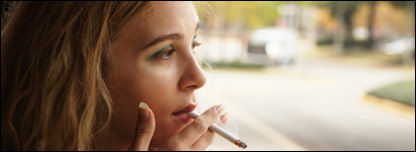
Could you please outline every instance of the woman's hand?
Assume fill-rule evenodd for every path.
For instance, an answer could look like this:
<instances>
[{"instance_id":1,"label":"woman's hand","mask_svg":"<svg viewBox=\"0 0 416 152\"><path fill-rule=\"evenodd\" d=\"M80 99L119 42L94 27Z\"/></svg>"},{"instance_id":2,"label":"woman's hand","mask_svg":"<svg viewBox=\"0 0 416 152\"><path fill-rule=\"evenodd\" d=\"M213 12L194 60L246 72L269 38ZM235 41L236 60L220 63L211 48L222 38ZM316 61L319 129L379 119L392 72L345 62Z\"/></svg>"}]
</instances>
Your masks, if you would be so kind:
<instances>
[{"instance_id":1,"label":"woman's hand","mask_svg":"<svg viewBox=\"0 0 416 152\"><path fill-rule=\"evenodd\" d=\"M210 108L203 113L197 118L194 119L193 122L186 127L179 133L173 136L167 140L165 144L160 147L157 147L158 150L206 150L207 147L213 143L215 133L207 128L215 122L219 117L221 121L218 125L222 126L226 123L227 119L225 115L221 115L223 110L223 106L219 105L220 106L214 106ZM154 115L152 111L147 105L142 102L140 105L139 115L136 129L135 138L129 149L130 150L148 151L149 147L155 128L155 122Z\"/></svg>"}]
</instances>

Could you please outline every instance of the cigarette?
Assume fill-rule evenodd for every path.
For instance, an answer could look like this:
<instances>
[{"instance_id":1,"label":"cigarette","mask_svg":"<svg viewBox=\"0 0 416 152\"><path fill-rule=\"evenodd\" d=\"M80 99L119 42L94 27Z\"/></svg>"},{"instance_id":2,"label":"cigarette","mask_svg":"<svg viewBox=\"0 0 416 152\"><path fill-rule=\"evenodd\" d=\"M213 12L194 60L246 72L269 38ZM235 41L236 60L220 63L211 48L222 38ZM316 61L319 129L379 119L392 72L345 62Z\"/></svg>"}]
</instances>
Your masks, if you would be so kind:
<instances>
[{"instance_id":1,"label":"cigarette","mask_svg":"<svg viewBox=\"0 0 416 152\"><path fill-rule=\"evenodd\" d=\"M238 138L227 131L216 124L215 123L211 125L210 124L209 129L217 133L239 147L244 149L247 148L247 145L242 141ZM199 117L199 114L196 113L192 111L193 112L188 112L188 115L193 118L195 119L195 118Z\"/></svg>"}]
</instances>

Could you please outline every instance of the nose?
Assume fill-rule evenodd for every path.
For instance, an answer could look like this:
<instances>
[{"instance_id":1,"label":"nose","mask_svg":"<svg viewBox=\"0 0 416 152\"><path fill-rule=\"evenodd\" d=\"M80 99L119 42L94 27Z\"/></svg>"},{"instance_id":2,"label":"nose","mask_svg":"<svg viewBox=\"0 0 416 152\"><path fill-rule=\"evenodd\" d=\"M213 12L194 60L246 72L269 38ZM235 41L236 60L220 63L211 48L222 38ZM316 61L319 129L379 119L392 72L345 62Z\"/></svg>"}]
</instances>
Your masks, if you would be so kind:
<instances>
[{"instance_id":1,"label":"nose","mask_svg":"<svg viewBox=\"0 0 416 152\"><path fill-rule=\"evenodd\" d=\"M192 55L185 60L188 62L183 62L183 69L184 69L178 85L181 90L185 90L192 91L200 88L203 87L206 82L206 78L205 74L202 69L199 65L195 57Z\"/></svg>"}]
</instances>

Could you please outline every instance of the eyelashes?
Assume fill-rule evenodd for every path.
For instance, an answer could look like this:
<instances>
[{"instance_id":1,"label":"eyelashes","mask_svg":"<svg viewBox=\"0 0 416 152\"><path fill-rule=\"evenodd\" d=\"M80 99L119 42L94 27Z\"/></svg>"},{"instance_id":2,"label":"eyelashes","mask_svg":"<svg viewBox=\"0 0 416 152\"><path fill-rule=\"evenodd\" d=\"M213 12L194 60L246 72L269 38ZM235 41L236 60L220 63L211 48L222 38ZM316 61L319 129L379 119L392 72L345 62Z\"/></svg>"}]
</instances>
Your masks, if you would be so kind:
<instances>
[{"instance_id":1,"label":"eyelashes","mask_svg":"<svg viewBox=\"0 0 416 152\"><path fill-rule=\"evenodd\" d=\"M196 54L195 49L197 47L203 44L199 41L201 40L198 40L196 36L195 36L192 41L192 53L195 54Z\"/></svg>"},{"instance_id":2,"label":"eyelashes","mask_svg":"<svg viewBox=\"0 0 416 152\"><path fill-rule=\"evenodd\" d=\"M192 43L192 48L194 51L194 49L202 44L196 37L194 37Z\"/></svg>"},{"instance_id":3,"label":"eyelashes","mask_svg":"<svg viewBox=\"0 0 416 152\"><path fill-rule=\"evenodd\" d=\"M173 49L173 45L171 44L159 50L151 56L151 59L156 59L156 60L158 59L165 60L169 58L174 52L175 50Z\"/></svg>"},{"instance_id":4,"label":"eyelashes","mask_svg":"<svg viewBox=\"0 0 416 152\"><path fill-rule=\"evenodd\" d=\"M173 54L176 50L175 48L174 50L173 44L171 44L159 50L151 56L151 59L160 60L168 60ZM191 47L192 49L192 53L195 54L195 48L201 45L202 45L202 43L194 37L192 41Z\"/></svg>"}]
</instances>

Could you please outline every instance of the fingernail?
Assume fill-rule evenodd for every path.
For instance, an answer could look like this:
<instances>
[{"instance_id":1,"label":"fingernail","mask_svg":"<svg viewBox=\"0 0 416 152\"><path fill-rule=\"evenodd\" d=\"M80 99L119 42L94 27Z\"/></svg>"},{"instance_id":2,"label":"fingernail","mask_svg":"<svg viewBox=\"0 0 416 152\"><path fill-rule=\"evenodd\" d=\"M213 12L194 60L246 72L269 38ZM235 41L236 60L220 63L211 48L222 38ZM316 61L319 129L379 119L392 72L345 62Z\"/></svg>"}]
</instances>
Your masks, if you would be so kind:
<instances>
[{"instance_id":1,"label":"fingernail","mask_svg":"<svg viewBox=\"0 0 416 152\"><path fill-rule=\"evenodd\" d=\"M217 120L216 123L219 124L223 122L224 116L225 115L221 115Z\"/></svg>"},{"instance_id":2,"label":"fingernail","mask_svg":"<svg viewBox=\"0 0 416 152\"><path fill-rule=\"evenodd\" d=\"M221 120L223 124L227 124L228 120L228 117L226 116Z\"/></svg>"},{"instance_id":3,"label":"fingernail","mask_svg":"<svg viewBox=\"0 0 416 152\"><path fill-rule=\"evenodd\" d=\"M227 122L228 118L229 117L225 114L220 117L220 121L224 124Z\"/></svg>"},{"instance_id":4,"label":"fingernail","mask_svg":"<svg viewBox=\"0 0 416 152\"><path fill-rule=\"evenodd\" d=\"M141 120L145 121L149 119L149 112L148 114L149 107L146 103L142 102L140 102L139 107L140 111L139 109L139 116Z\"/></svg>"},{"instance_id":5,"label":"fingernail","mask_svg":"<svg viewBox=\"0 0 416 152\"><path fill-rule=\"evenodd\" d=\"M224 105L222 104L221 104L216 107L216 111L219 115L220 114L224 111Z\"/></svg>"},{"instance_id":6,"label":"fingernail","mask_svg":"<svg viewBox=\"0 0 416 152\"><path fill-rule=\"evenodd\" d=\"M220 118L222 119L223 118L227 118L229 113L228 112L224 112L221 116Z\"/></svg>"},{"instance_id":7,"label":"fingernail","mask_svg":"<svg viewBox=\"0 0 416 152\"><path fill-rule=\"evenodd\" d=\"M218 110L221 106L222 108L223 104L218 105L216 106L216 110Z\"/></svg>"}]
</instances>

